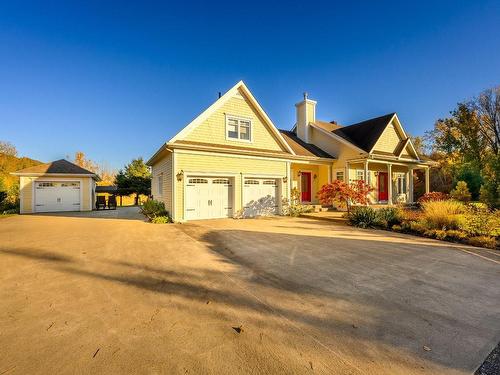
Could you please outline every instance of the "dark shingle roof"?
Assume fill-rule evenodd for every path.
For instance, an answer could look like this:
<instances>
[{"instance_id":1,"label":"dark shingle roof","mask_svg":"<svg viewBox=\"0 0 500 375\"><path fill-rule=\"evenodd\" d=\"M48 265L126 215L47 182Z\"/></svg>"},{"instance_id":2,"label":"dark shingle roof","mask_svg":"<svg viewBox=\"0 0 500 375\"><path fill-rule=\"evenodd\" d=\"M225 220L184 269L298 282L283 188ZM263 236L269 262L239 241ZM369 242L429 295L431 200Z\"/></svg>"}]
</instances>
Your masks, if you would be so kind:
<instances>
[{"instance_id":1,"label":"dark shingle roof","mask_svg":"<svg viewBox=\"0 0 500 375\"><path fill-rule=\"evenodd\" d=\"M16 173L21 173L26 174L30 173L39 174L83 174L94 175L94 173L64 159L61 159L56 161L35 166L23 169L15 172Z\"/></svg>"},{"instance_id":2,"label":"dark shingle roof","mask_svg":"<svg viewBox=\"0 0 500 375\"><path fill-rule=\"evenodd\" d=\"M332 132L365 151L369 153L392 118L395 113L391 113L386 115L371 119L361 122L333 130Z\"/></svg>"},{"instance_id":3,"label":"dark shingle roof","mask_svg":"<svg viewBox=\"0 0 500 375\"><path fill-rule=\"evenodd\" d=\"M299 156L312 156L326 158L335 158L315 145L310 143L307 143L298 138L294 132L290 131L282 130L280 129L279 131L292 150Z\"/></svg>"}]
</instances>

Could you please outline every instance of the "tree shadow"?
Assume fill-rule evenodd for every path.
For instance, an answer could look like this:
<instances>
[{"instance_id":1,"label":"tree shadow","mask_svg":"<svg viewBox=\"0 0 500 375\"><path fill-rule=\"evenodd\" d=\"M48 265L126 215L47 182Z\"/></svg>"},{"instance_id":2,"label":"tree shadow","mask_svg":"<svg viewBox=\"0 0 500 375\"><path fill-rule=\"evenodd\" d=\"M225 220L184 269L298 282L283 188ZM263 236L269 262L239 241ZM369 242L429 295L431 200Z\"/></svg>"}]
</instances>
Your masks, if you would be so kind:
<instances>
[{"instance_id":1,"label":"tree shadow","mask_svg":"<svg viewBox=\"0 0 500 375\"><path fill-rule=\"evenodd\" d=\"M83 211L52 212L40 213L32 214L35 216L47 216L60 217L75 218L98 219L126 220L137 221L146 221L144 215L140 212L140 208L137 206L130 206L126 207L119 207L115 210L111 210L107 209L103 210Z\"/></svg>"},{"instance_id":2,"label":"tree shadow","mask_svg":"<svg viewBox=\"0 0 500 375\"><path fill-rule=\"evenodd\" d=\"M388 240L371 241L363 238L358 231L344 237L312 236L301 233L281 233L234 229L218 230L187 224L181 227L185 233L203 243L218 256L218 262L235 265L230 271L213 270L208 263L206 268L183 267L178 269L138 263L124 259L117 260L101 259L91 265L61 254L32 248L0 249L2 255L53 262L52 269L71 275L109 282L151 292L204 303L210 300L237 309L241 316L250 316L273 329L292 330L292 327L275 326L269 318L279 316L335 345L347 340L350 344L344 350L354 350L356 343L371 350L379 346L404 351L408 356L452 368L471 371L480 363L499 339L500 323L500 287L499 268L480 260L468 261L467 255L427 244L396 244ZM391 359L395 363L403 361L402 357L394 355ZM432 347L432 352L422 351L423 344ZM464 342L468 346L465 354L462 349Z\"/></svg>"}]
</instances>

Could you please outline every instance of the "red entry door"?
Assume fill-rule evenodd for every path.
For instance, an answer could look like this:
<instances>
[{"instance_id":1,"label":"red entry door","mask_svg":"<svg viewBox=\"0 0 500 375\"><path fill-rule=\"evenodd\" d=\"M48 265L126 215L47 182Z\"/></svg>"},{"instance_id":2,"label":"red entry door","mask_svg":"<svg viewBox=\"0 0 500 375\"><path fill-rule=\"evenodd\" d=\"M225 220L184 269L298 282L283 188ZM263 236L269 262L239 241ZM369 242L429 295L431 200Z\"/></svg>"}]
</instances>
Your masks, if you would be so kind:
<instances>
[{"instance_id":1,"label":"red entry door","mask_svg":"<svg viewBox=\"0 0 500 375\"><path fill-rule=\"evenodd\" d=\"M311 202L311 173L309 172L301 172L301 198L302 202Z\"/></svg>"},{"instance_id":2,"label":"red entry door","mask_svg":"<svg viewBox=\"0 0 500 375\"><path fill-rule=\"evenodd\" d=\"M384 172L379 172L378 177L378 200L381 201L387 201L388 199L388 186L387 188L388 182L388 174Z\"/></svg>"}]
</instances>

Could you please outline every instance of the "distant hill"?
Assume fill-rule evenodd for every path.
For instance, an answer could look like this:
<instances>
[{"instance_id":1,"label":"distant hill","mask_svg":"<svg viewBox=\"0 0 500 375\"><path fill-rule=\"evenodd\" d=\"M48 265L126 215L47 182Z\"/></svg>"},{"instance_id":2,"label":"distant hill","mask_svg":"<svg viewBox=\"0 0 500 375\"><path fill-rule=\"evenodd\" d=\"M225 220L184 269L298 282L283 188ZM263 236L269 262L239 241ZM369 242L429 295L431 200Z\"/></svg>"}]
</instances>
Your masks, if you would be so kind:
<instances>
[{"instance_id":1,"label":"distant hill","mask_svg":"<svg viewBox=\"0 0 500 375\"><path fill-rule=\"evenodd\" d=\"M11 187L15 183L19 181L17 176L10 175L10 173L22 169L37 165L42 164L42 162L32 159L25 157L18 157L2 153L0 153L0 180L2 180L4 184L7 189Z\"/></svg>"}]
</instances>

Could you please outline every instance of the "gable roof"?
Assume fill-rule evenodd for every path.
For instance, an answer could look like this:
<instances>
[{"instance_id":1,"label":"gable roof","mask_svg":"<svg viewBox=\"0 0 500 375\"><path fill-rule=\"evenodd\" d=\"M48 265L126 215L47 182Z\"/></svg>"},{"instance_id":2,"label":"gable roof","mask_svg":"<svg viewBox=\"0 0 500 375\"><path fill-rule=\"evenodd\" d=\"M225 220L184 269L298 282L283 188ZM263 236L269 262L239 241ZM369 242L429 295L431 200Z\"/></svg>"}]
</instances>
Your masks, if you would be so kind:
<instances>
[{"instance_id":1,"label":"gable roof","mask_svg":"<svg viewBox=\"0 0 500 375\"><path fill-rule=\"evenodd\" d=\"M283 138L277 128L257 101L243 81L240 81L217 100L209 107L167 142L167 144L184 139L188 134L201 124L211 115L216 111L230 99L240 90L246 95L251 103L262 117L270 130L275 136L277 140L289 153L294 154L294 152Z\"/></svg>"},{"instance_id":2,"label":"gable roof","mask_svg":"<svg viewBox=\"0 0 500 375\"><path fill-rule=\"evenodd\" d=\"M395 115L395 113L391 113L389 114L371 119L347 126L338 128L333 130L332 133L336 134L361 149L369 153L373 148L375 144L380 137L387 126Z\"/></svg>"},{"instance_id":3,"label":"gable roof","mask_svg":"<svg viewBox=\"0 0 500 375\"><path fill-rule=\"evenodd\" d=\"M305 142L299 138L297 136L293 131L288 131L279 129L280 132L285 140L290 146L292 148L296 155L303 156L312 156L324 158L330 158L334 159L334 157L329 154L313 144Z\"/></svg>"},{"instance_id":4,"label":"gable roof","mask_svg":"<svg viewBox=\"0 0 500 375\"><path fill-rule=\"evenodd\" d=\"M48 163L38 165L30 167L17 171L11 174L18 175L27 175L32 174L36 175L45 174L61 174L82 175L97 176L96 174L64 159L61 159L56 161Z\"/></svg>"}]
</instances>

